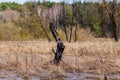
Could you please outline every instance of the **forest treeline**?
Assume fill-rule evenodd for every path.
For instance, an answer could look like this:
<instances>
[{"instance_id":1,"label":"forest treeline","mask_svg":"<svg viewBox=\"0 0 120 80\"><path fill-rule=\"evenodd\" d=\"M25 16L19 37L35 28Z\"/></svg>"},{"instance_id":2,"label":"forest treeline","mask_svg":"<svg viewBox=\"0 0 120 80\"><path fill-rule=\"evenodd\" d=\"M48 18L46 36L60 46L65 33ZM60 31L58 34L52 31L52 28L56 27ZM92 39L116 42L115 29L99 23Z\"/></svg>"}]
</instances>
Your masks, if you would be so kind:
<instances>
[{"instance_id":1,"label":"forest treeline","mask_svg":"<svg viewBox=\"0 0 120 80\"><path fill-rule=\"evenodd\" d=\"M120 22L120 3L116 1L118 0L109 1L105 0L102 0L98 2L84 2L78 1L71 4L70 3L62 2L57 3L53 2L38 2L30 1L23 4L22 5L14 2L6 2L0 3L0 40L35 40L48 39L49 41L53 40L52 35L49 29L49 23L52 22L53 22L54 25L58 32L60 37L64 40L69 42L74 41L78 41L85 38L86 39L87 39L91 36L95 38L114 38L116 42L117 41L118 41L120 33Z\"/></svg>"}]
</instances>

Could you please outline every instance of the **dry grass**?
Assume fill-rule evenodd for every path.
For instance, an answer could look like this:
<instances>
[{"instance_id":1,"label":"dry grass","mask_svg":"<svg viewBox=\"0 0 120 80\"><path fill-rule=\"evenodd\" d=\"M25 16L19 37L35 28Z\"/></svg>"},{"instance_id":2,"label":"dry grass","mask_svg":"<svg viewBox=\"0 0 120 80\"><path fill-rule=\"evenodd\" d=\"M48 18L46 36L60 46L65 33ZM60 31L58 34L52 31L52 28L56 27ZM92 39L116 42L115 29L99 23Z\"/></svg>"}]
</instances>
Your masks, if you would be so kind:
<instances>
[{"instance_id":1,"label":"dry grass","mask_svg":"<svg viewBox=\"0 0 120 80\"><path fill-rule=\"evenodd\" d=\"M40 77L43 78L46 76L47 76L46 78L56 77L65 75L67 71L68 72L85 72L102 73L116 73L120 72L120 58L119 60L120 54L120 42L116 43L112 41L108 41L100 40L99 41L95 40L97 41L85 42L67 43L65 41L65 46L66 46L63 57L63 60L58 66L54 65L51 63L50 62L54 57L51 48L55 48L56 47L56 43L52 42L42 41L38 42L38 41L16 42L9 41L7 42L3 42L5 41L0 42L0 69L3 69L11 71L16 71L20 74L26 77L27 76L35 75Z\"/></svg>"}]
</instances>

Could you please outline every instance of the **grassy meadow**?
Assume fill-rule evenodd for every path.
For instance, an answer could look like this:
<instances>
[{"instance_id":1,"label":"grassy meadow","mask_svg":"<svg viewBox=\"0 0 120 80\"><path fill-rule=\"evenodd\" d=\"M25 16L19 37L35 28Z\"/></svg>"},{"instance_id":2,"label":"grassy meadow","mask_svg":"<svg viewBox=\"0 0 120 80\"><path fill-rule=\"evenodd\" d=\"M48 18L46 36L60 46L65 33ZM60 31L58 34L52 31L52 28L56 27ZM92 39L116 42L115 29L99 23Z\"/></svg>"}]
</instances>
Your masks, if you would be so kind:
<instances>
[{"instance_id":1,"label":"grassy meadow","mask_svg":"<svg viewBox=\"0 0 120 80\"><path fill-rule=\"evenodd\" d=\"M65 46L66 46L65 49L62 60L59 65L55 65L52 63L50 62L54 59L54 55L52 52L52 48L56 49L56 42L38 41L1 41L0 44L0 70L13 71L14 71L21 75L25 78L32 76L38 76L42 78L45 78L45 80L50 80L51 76L53 79L53 76L51 75L58 76L64 76L67 72L74 73L86 72L89 73L102 74L119 73L120 71L120 58L119 60L120 54L120 42L116 43L114 41L110 40L98 39L100 40L88 41L84 42L80 42L70 43L64 42Z\"/></svg>"}]
</instances>

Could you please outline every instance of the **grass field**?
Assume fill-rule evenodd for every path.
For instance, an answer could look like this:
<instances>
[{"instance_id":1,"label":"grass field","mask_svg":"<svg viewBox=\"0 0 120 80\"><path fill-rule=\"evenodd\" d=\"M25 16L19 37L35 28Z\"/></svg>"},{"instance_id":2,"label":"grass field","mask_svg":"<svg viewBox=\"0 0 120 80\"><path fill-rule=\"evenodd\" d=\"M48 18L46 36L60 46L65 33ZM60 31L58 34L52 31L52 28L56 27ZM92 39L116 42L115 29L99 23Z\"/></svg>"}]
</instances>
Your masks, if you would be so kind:
<instances>
[{"instance_id":1,"label":"grass field","mask_svg":"<svg viewBox=\"0 0 120 80\"><path fill-rule=\"evenodd\" d=\"M88 42L90 41L83 42L69 43L65 42L65 49L61 63L59 65L55 65L49 62L53 60L54 56L54 55L52 52L52 48L56 49L56 44L55 42L39 41L24 41L26 42L20 41L1 41L0 44L0 70L12 71L16 71L17 73L21 75L25 78L28 76L36 76L49 78L54 75L54 76L57 75L57 76L64 75L68 72L75 73L83 72L87 72L99 74L120 73L120 42L116 43L112 41L97 40Z\"/></svg>"}]
</instances>

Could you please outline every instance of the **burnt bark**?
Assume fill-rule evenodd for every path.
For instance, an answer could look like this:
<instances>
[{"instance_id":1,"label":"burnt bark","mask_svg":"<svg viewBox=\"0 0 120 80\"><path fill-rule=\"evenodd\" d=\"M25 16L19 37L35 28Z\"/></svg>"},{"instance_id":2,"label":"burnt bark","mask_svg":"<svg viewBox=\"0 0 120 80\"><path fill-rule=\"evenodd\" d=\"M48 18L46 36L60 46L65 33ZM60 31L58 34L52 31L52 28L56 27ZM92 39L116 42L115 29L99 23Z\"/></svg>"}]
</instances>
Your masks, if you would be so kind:
<instances>
[{"instance_id":1,"label":"burnt bark","mask_svg":"<svg viewBox=\"0 0 120 80\"><path fill-rule=\"evenodd\" d=\"M54 63L57 64L61 61L63 52L65 47L63 43L59 37L58 38L58 34L53 24L54 23L50 23L50 29L54 38L55 39L57 43L57 47L56 52L53 48L52 50L54 54Z\"/></svg>"}]
</instances>

